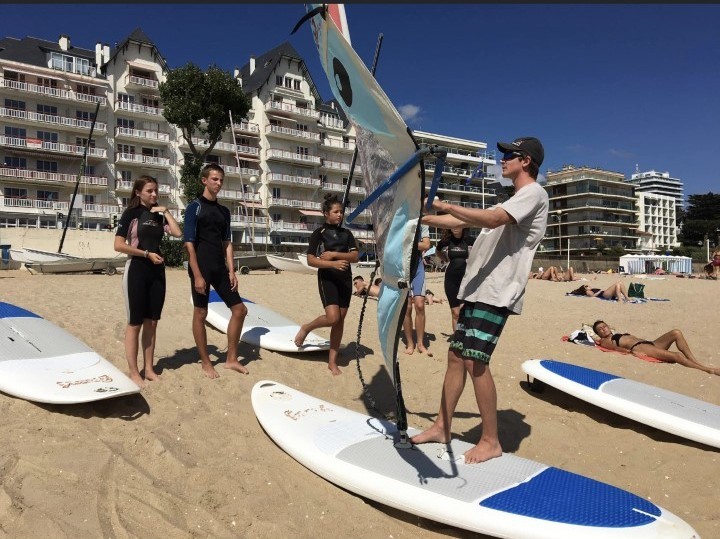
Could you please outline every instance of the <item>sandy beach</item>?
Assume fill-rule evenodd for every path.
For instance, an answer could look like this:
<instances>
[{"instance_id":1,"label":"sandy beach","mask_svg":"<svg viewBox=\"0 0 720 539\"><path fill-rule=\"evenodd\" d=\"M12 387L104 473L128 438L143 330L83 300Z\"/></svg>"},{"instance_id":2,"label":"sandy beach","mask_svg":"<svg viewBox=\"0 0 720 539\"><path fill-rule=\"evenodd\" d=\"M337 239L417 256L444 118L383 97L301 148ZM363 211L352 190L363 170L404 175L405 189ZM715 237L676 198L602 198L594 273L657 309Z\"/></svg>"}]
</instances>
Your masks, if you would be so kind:
<instances>
[{"instance_id":1,"label":"sandy beach","mask_svg":"<svg viewBox=\"0 0 720 539\"><path fill-rule=\"evenodd\" d=\"M156 362L162 381L149 384L140 395L75 406L41 405L0 394L3 439L0 456L0 538L142 538L269 537L395 539L406 538L479 537L472 533L424 519L365 500L331 484L298 464L268 438L254 417L249 391L258 380L271 379L354 410L367 412L353 355L362 300L354 298L346 321L341 376L333 377L327 369L326 354L285 355L240 344L240 352L251 374L244 376L219 368L220 379L211 380L202 375L191 331L188 276L183 270L168 270L168 291L156 349ZM699 360L720 367L720 336L717 310L720 282L670 277L654 280L605 275L579 275L598 287L607 287L617 279L645 284L645 295L671 300L634 305L564 295L579 284L530 280L523 315L510 318L490 364L498 387L500 438L505 451L607 482L655 502L688 521L704 539L720 538L720 451L619 417L550 388L541 394L530 392L520 365L527 358L552 358L606 371L720 405L720 377L676 365L660 364L563 342L562 336L602 318L613 327L650 340L675 327L681 328ZM0 272L0 299L29 309L70 331L127 373L122 342L126 323L119 275L31 275L26 269ZM447 304L427 306L427 330L433 355L402 356L403 388L411 427L426 428L437 412L451 324ZM302 323L322 312L315 276L255 271L238 277L241 294ZM367 352L361 368L380 407L389 412L388 378L382 365L375 321L376 302L369 301L361 341ZM479 436L477 407L469 384L461 399L453 426L453 436L475 443ZM210 356L225 361L226 335L208 327ZM429 274L427 287L444 298L441 274ZM327 328L316 332L328 338Z\"/></svg>"}]
</instances>

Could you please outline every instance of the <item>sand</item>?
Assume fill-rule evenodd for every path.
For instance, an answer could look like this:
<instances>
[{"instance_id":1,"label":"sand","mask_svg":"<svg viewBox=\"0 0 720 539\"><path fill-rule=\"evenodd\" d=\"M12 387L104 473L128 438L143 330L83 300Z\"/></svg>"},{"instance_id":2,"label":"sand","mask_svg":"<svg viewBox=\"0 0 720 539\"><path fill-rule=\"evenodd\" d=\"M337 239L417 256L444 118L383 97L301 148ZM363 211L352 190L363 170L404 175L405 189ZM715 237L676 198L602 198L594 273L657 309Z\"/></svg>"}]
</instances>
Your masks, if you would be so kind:
<instances>
[{"instance_id":1,"label":"sand","mask_svg":"<svg viewBox=\"0 0 720 539\"><path fill-rule=\"evenodd\" d=\"M159 323L156 362L163 381L150 384L140 395L75 406L41 405L0 394L2 437L0 452L0 537L107 538L197 537L402 538L473 537L477 535L376 504L336 487L298 464L267 437L255 419L250 402L250 389L259 380L272 379L362 413L367 411L353 358L361 300L354 297L346 323L341 377L334 377L328 372L325 354L285 355L241 344L240 351L251 373L246 376L219 369L221 377L214 381L202 376L190 328L189 282L185 271L168 269L168 291L163 318ZM720 378L676 365L658 364L562 342L561 337L601 317L611 326L649 339L675 327L681 327L698 358L720 367L720 341L717 312L720 282L688 279L641 280L621 277L625 282L644 282L646 295L671 299L639 305L624 305L593 299L565 297L577 283L529 282L523 315L510 318L493 358L492 368L498 389L500 436L504 451L595 478L643 496L684 518L706 539L720 537L720 451L620 418L550 388L540 395L529 391L520 364L527 358L553 358L603 370L720 404ZM120 275L31 275L25 270L0 272L0 298L36 312L73 333L126 372L122 342L125 324ZM437 411L446 358L450 316L447 304L427 306L431 357L416 354L402 358L403 386L411 427L428 427ZM241 293L302 323L322 312L314 276L259 271L239 276ZM381 365L375 319L376 302L369 302L361 342L370 354L362 362L363 373L382 409L389 410L387 377ZM475 443L479 435L479 416L469 385L461 398L453 428L454 436ZM211 357L224 360L226 336L208 328ZM443 298L442 274L429 274L428 287ZM583 275L595 286L609 286L618 276Z\"/></svg>"}]
</instances>

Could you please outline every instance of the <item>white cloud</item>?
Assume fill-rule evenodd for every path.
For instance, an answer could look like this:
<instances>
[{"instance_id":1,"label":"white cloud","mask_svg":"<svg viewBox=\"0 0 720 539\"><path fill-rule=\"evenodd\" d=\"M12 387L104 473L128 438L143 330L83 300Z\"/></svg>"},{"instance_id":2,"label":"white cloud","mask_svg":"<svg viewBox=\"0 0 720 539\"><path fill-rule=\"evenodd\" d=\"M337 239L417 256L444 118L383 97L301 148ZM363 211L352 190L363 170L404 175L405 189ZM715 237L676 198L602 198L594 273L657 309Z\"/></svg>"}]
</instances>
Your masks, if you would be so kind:
<instances>
[{"instance_id":1,"label":"white cloud","mask_svg":"<svg viewBox=\"0 0 720 539\"><path fill-rule=\"evenodd\" d=\"M635 154L629 151L623 150L618 150L610 147L609 152L611 156L622 158L631 158L635 157Z\"/></svg>"},{"instance_id":2,"label":"white cloud","mask_svg":"<svg viewBox=\"0 0 720 539\"><path fill-rule=\"evenodd\" d=\"M422 116L422 112L420 107L412 104L406 104L398 107L398 111L403 119L408 123L418 124L421 120Z\"/></svg>"}]
</instances>

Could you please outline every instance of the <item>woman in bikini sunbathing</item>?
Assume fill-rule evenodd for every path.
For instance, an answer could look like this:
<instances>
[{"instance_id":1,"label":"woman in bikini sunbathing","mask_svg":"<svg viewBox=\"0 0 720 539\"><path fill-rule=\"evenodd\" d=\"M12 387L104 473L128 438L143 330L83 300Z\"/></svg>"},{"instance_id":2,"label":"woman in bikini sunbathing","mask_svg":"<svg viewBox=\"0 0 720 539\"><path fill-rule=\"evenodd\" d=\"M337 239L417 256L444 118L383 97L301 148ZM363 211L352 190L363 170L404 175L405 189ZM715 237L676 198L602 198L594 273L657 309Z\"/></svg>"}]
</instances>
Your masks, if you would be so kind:
<instances>
[{"instance_id":1,"label":"woman in bikini sunbathing","mask_svg":"<svg viewBox=\"0 0 720 539\"><path fill-rule=\"evenodd\" d=\"M604 290L599 288L591 288L587 285L582 285L578 288L568 293L568 294L573 295L596 297L609 300L615 299L620 302L627 302L629 299L627 289L622 281L617 281L616 283Z\"/></svg>"},{"instance_id":2,"label":"woman in bikini sunbathing","mask_svg":"<svg viewBox=\"0 0 720 539\"><path fill-rule=\"evenodd\" d=\"M677 363L687 367L694 368L710 374L720 375L720 368L715 368L704 365L697 361L681 331L677 329L672 330L664 334L653 341L644 340L628 333L613 333L604 321L598 320L593 325L593 331L601 338L595 342L604 348L622 352L628 352L634 355L646 355L670 363ZM669 351L671 344L675 344L678 351Z\"/></svg>"}]
</instances>

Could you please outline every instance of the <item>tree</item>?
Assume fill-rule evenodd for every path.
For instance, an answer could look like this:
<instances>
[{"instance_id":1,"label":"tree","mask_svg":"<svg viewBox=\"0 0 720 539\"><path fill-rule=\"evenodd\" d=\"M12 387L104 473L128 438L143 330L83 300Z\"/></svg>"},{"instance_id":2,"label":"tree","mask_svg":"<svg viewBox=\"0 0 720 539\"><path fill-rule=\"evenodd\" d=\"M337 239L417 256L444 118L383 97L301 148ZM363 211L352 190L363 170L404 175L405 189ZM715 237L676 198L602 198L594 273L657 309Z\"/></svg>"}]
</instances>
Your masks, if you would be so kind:
<instances>
[{"instance_id":1,"label":"tree","mask_svg":"<svg viewBox=\"0 0 720 539\"><path fill-rule=\"evenodd\" d=\"M719 233L720 225L720 194L714 194L710 192L706 194L689 195L688 199L688 206L684 219L680 240L686 245L693 245L702 244L707 236L712 242L716 241Z\"/></svg>"},{"instance_id":2,"label":"tree","mask_svg":"<svg viewBox=\"0 0 720 539\"><path fill-rule=\"evenodd\" d=\"M158 86L164 109L163 114L167 121L179 128L193 155L186 158L181 168L180 182L183 187L183 193L187 200L195 199L202 193L203 187L200 181L200 172L207 157L230 125L229 111L236 119L245 118L250 108L250 100L244 93L238 81L229 73L213 65L205 72L192 63L169 71L165 82ZM204 149L198 148L191 139L195 136L207 141L209 145Z\"/></svg>"}]
</instances>

